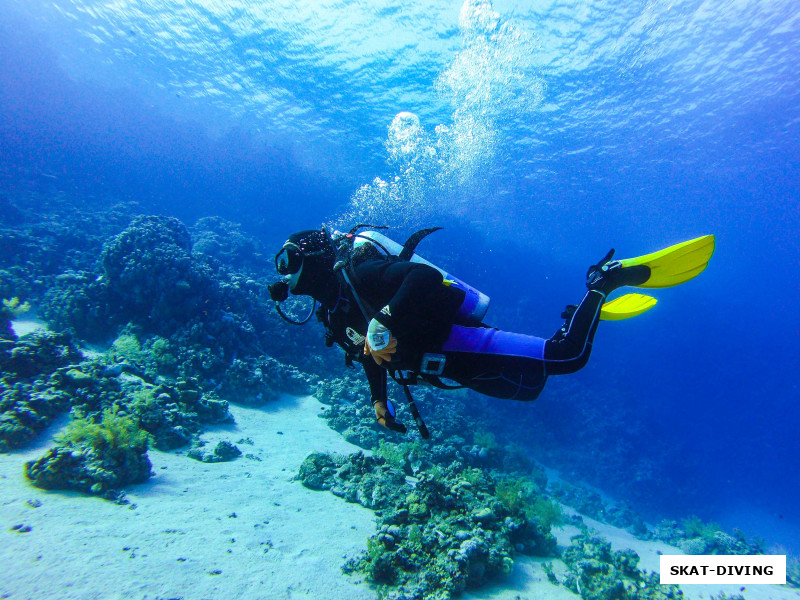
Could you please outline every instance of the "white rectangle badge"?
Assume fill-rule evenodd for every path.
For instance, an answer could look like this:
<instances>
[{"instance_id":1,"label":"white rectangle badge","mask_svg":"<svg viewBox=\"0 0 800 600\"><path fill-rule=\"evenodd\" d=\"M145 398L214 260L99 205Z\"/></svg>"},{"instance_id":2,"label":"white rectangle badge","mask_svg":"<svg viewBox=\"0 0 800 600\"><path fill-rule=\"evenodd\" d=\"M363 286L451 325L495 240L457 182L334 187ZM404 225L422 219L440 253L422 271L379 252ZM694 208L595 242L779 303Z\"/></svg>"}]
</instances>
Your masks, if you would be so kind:
<instances>
[{"instance_id":1,"label":"white rectangle badge","mask_svg":"<svg viewBox=\"0 0 800 600\"><path fill-rule=\"evenodd\" d=\"M786 555L660 555L660 584L786 584Z\"/></svg>"}]
</instances>

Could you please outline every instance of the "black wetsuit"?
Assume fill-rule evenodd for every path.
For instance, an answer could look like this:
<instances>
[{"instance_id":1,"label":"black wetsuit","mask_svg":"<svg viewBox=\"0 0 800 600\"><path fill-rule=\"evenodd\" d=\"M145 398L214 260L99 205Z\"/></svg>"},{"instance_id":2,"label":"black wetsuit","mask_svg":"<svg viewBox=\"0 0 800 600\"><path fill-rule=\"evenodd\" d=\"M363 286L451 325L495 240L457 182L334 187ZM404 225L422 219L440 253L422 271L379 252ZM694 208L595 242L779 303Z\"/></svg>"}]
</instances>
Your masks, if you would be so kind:
<instances>
[{"instance_id":1,"label":"black wetsuit","mask_svg":"<svg viewBox=\"0 0 800 600\"><path fill-rule=\"evenodd\" d=\"M502 331L484 325L476 326L458 322L457 313L464 299L464 292L456 287L444 285L442 275L434 268L418 263L377 259L364 261L348 271L348 278L340 281L338 299L323 303L317 315L326 327L326 338L329 344L337 343L344 349L348 360L362 363L368 379L373 400L386 399L387 368L395 373L414 372L435 385L451 380L485 395L516 400L533 400L539 395L549 375L572 373L583 367L588 360L604 297L599 291L589 291L564 327L549 339ZM390 362L380 366L363 353L368 321L373 318L384 324L398 341L397 352Z\"/></svg>"}]
</instances>

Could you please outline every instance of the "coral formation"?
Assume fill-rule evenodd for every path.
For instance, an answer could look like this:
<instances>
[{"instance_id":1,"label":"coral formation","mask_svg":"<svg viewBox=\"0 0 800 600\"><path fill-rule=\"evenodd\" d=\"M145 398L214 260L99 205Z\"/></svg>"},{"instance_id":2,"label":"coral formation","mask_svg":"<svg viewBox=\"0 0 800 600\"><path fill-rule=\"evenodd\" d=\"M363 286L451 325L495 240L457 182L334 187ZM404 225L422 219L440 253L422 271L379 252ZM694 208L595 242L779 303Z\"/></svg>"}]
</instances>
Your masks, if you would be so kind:
<instances>
[{"instance_id":1,"label":"coral formation","mask_svg":"<svg viewBox=\"0 0 800 600\"><path fill-rule=\"evenodd\" d=\"M80 354L69 336L65 334L58 334L46 331L38 331L22 339L4 345L0 351L0 372L3 378L10 381L30 380L53 371L57 368L80 360Z\"/></svg>"},{"instance_id":2,"label":"coral formation","mask_svg":"<svg viewBox=\"0 0 800 600\"><path fill-rule=\"evenodd\" d=\"M56 329L69 332L83 340L112 343L106 357L84 360L65 334L46 334L16 342L7 322L26 306L11 298L3 304L0 369L3 380L0 448L7 450L28 442L57 414L72 405L93 419L113 405L134 417L142 428L151 433L156 447L166 449L185 445L207 424L230 419L226 403L216 394L233 395L243 403L260 404L277 396L279 390L297 394L308 391L310 377L267 355L264 348L295 355L298 344L274 326L277 320L269 304L263 277L270 265L256 243L232 223L216 218L199 220L194 229L199 246L195 253L188 229L175 218L153 216L130 216L133 210L116 208L80 216L91 228L82 230L72 214L63 226L58 218L40 220L38 225L3 231L6 252L0 259L3 275L1 293L9 298L25 293L36 304L38 314Z\"/></svg>"},{"instance_id":3,"label":"coral formation","mask_svg":"<svg viewBox=\"0 0 800 600\"><path fill-rule=\"evenodd\" d=\"M800 588L800 560L797 556L787 555L787 584L792 587L796 588Z\"/></svg>"},{"instance_id":4,"label":"coral formation","mask_svg":"<svg viewBox=\"0 0 800 600\"><path fill-rule=\"evenodd\" d=\"M70 363L79 359L79 353L67 335L48 332L37 332L21 340L9 341L0 348L0 452L5 452L21 446L34 439L37 433L49 425L53 418L68 408L72 399L71 381L68 376Z\"/></svg>"},{"instance_id":5,"label":"coral formation","mask_svg":"<svg viewBox=\"0 0 800 600\"><path fill-rule=\"evenodd\" d=\"M240 225L219 217L205 217L198 220L191 229L191 233L194 244L193 249L196 254L204 254L237 271L258 276L263 274L273 268L271 261L267 258L267 254L258 242L244 233Z\"/></svg>"},{"instance_id":6,"label":"coral formation","mask_svg":"<svg viewBox=\"0 0 800 600\"><path fill-rule=\"evenodd\" d=\"M224 394L244 388L248 403L257 404L275 397L278 391L308 393L309 377L278 362L309 354L307 368L322 374L325 361L309 351L319 341L309 332L286 332L267 297L266 280L273 270L258 242L244 234L240 226L218 218L199 219L191 233L178 219L137 214L133 206L116 206L102 211L62 214L56 203L49 218L29 220L38 224L2 231L5 252L0 258L0 297L25 296L36 306L37 312L54 330L68 332L78 339L103 344L121 336L135 335L142 350L138 359L125 358L152 375L199 377Z\"/></svg>"},{"instance_id":7,"label":"coral formation","mask_svg":"<svg viewBox=\"0 0 800 600\"><path fill-rule=\"evenodd\" d=\"M404 475L382 459L369 457L359 452L346 457L337 457L321 453L313 453L306 458L299 469L298 477L307 488L319 490L329 490L334 494L350 502L355 502L372 509L386 508L401 494L406 485Z\"/></svg>"},{"instance_id":8,"label":"coral formation","mask_svg":"<svg viewBox=\"0 0 800 600\"><path fill-rule=\"evenodd\" d=\"M192 436L200 432L205 424L221 423L232 420L227 401L220 399L214 391L203 392L197 380L190 378L179 378L173 383L154 383L144 370L128 361L118 362L112 357L100 357L79 362L80 355L66 335L41 332L16 342L9 355L0 360L3 386L0 397L0 451L7 451L26 443L51 422L52 418L72 406L82 414L99 420L104 410L116 407L123 413L133 416L139 426L152 435L156 447L160 449L176 448L189 443ZM132 337L126 337L128 356L139 347Z\"/></svg>"},{"instance_id":9,"label":"coral formation","mask_svg":"<svg viewBox=\"0 0 800 600\"><path fill-rule=\"evenodd\" d=\"M239 457L242 453L237 446L230 442L222 440L215 447L212 452L205 452L200 448L194 448L187 453L188 457L201 462L209 463L226 462L231 461Z\"/></svg>"},{"instance_id":10,"label":"coral formation","mask_svg":"<svg viewBox=\"0 0 800 600\"><path fill-rule=\"evenodd\" d=\"M705 522L695 515L682 520L680 524L676 521L664 520L655 527L653 533L654 537L678 547L687 554L718 554L745 555L764 554L764 542L758 538L748 539L741 530L734 529L732 533L725 532L720 525L712 522Z\"/></svg>"},{"instance_id":11,"label":"coral formation","mask_svg":"<svg viewBox=\"0 0 800 600\"><path fill-rule=\"evenodd\" d=\"M293 366L283 364L271 357L265 355L246 359L235 358L225 371L219 389L222 394L236 397L238 403L246 405L261 405L276 398L279 394L278 390L284 393L299 395L309 393L309 378Z\"/></svg>"},{"instance_id":12,"label":"coral formation","mask_svg":"<svg viewBox=\"0 0 800 600\"><path fill-rule=\"evenodd\" d=\"M144 383L135 383L128 388L129 398L126 404L127 408L138 420L142 428L152 435L155 447L161 450L173 449L189 444L193 436L201 432L204 424L213 424L233 421L228 409L230 403L221 399L213 392L202 392L196 380L180 378L175 384L161 383L155 386Z\"/></svg>"},{"instance_id":13,"label":"coral formation","mask_svg":"<svg viewBox=\"0 0 800 600\"><path fill-rule=\"evenodd\" d=\"M191 240L187 229L180 221L171 217L141 216L135 218L123 232L106 242L101 258L110 302L120 306L119 317L142 326L153 332L168 335L176 330L179 324L204 311L218 297L218 285L193 263L191 256Z\"/></svg>"},{"instance_id":14,"label":"coral formation","mask_svg":"<svg viewBox=\"0 0 800 600\"><path fill-rule=\"evenodd\" d=\"M54 390L50 388L36 389L29 385L17 383L13 387L3 389L0 393L0 452L6 452L24 445L34 439L37 433L49 425L53 418L67 409L71 398L66 392Z\"/></svg>"},{"instance_id":15,"label":"coral formation","mask_svg":"<svg viewBox=\"0 0 800 600\"><path fill-rule=\"evenodd\" d=\"M99 420L79 415L70 424L65 433L57 438L57 445L49 450L38 460L25 463L25 474L36 486L46 489L70 489L115 499L119 497L119 489L128 484L145 482L151 475L151 464L147 456L148 436L137 424L132 417L122 415L114 408L105 410Z\"/></svg>"},{"instance_id":16,"label":"coral formation","mask_svg":"<svg viewBox=\"0 0 800 600\"><path fill-rule=\"evenodd\" d=\"M362 572L385 593L391 592L393 598L448 598L510 571L516 552L545 556L555 554L556 543L547 526L535 519L530 519L520 507L510 508L498 498L495 484L488 474L465 476L457 466L436 467L419 473L415 486L408 483L402 470L394 465L406 465L403 452L392 457L392 464L382 457L366 457L361 452L342 458L316 452L307 458L300 469L299 477L308 488L328 489L335 494L378 511L378 533L369 539L366 554L344 566L347 572Z\"/></svg>"},{"instance_id":17,"label":"coral formation","mask_svg":"<svg viewBox=\"0 0 800 600\"><path fill-rule=\"evenodd\" d=\"M596 536L584 533L572 538L571 545L561 554L570 571L563 584L586 600L665 600L683 598L683 594L676 585L660 585L658 574L642 572L638 568L639 556L632 550L612 551L610 543Z\"/></svg>"},{"instance_id":18,"label":"coral formation","mask_svg":"<svg viewBox=\"0 0 800 600\"><path fill-rule=\"evenodd\" d=\"M563 516L559 505L541 493L532 480L526 477L510 477L498 481L496 485L496 494L498 498L512 513L523 514L527 519L537 522L544 528L548 530L553 526L563 523Z\"/></svg>"},{"instance_id":19,"label":"coral formation","mask_svg":"<svg viewBox=\"0 0 800 600\"><path fill-rule=\"evenodd\" d=\"M95 297L101 286L94 284L97 277L97 258L101 252L104 241L124 228L134 210L131 205L103 206L101 210L93 211L62 204L59 200L52 200L43 212L30 212L33 198L26 198L24 206L20 203L18 207L23 214L14 228L0 229L0 237L3 241L3 250L0 254L0 297L7 298L17 296L26 298L36 309L38 316L52 323L58 322L54 330L63 331L71 328L66 326L71 322L78 323L84 331L91 332L94 325L98 329L107 329L114 321L100 311L105 304ZM47 199L37 198L38 204L48 204ZM72 334L80 333L72 328Z\"/></svg>"},{"instance_id":20,"label":"coral formation","mask_svg":"<svg viewBox=\"0 0 800 600\"><path fill-rule=\"evenodd\" d=\"M22 304L17 296L9 299L3 299L0 305L0 349L9 342L15 341L17 337L11 325L12 320L30 309L30 304L26 302Z\"/></svg>"},{"instance_id":21,"label":"coral formation","mask_svg":"<svg viewBox=\"0 0 800 600\"><path fill-rule=\"evenodd\" d=\"M641 539L650 539L652 536L643 520L629 508L609 505L605 503L599 493L577 485L561 481L554 483L551 489L554 496L562 503L572 507L582 514L597 520L617 527L626 529Z\"/></svg>"}]
</instances>

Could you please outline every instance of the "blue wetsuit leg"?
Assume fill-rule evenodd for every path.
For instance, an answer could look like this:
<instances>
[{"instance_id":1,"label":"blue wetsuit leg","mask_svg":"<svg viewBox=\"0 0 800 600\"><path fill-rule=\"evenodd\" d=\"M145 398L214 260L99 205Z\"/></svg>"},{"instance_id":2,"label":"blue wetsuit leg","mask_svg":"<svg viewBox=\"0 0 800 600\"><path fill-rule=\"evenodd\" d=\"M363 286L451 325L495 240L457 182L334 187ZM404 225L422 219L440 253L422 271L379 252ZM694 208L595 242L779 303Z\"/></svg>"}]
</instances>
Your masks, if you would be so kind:
<instances>
[{"instance_id":1,"label":"blue wetsuit leg","mask_svg":"<svg viewBox=\"0 0 800 600\"><path fill-rule=\"evenodd\" d=\"M569 321L550 339L503 331L489 327L476 328L454 325L448 338L441 349L447 358L443 377L454 380L480 393L495 397L520 400L534 400L544 387L548 376L575 372L585 365L590 355L604 295L595 291L589 291Z\"/></svg>"}]
</instances>

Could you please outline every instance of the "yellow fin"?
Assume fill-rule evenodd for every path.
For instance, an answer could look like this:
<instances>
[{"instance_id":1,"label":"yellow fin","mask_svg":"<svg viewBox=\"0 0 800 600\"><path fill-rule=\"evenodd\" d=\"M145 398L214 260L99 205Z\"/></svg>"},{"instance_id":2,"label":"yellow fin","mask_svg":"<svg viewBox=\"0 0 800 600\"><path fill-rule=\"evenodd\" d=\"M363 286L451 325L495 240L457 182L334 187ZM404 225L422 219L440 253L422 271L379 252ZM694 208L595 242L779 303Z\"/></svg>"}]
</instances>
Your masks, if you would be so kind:
<instances>
[{"instance_id":1,"label":"yellow fin","mask_svg":"<svg viewBox=\"0 0 800 600\"><path fill-rule=\"evenodd\" d=\"M601 307L600 320L622 320L637 316L649 310L655 306L657 302L656 298L642 294L634 293L629 293L607 302Z\"/></svg>"},{"instance_id":2,"label":"yellow fin","mask_svg":"<svg viewBox=\"0 0 800 600\"><path fill-rule=\"evenodd\" d=\"M675 286L690 280L700 274L706 267L715 249L715 235L707 235L674 245L656 252L638 257L619 260L623 267L629 267L637 265L647 265L651 271L649 279L636 287L647 288L661 288Z\"/></svg>"}]
</instances>

